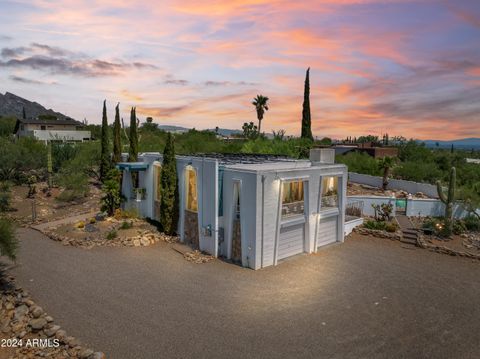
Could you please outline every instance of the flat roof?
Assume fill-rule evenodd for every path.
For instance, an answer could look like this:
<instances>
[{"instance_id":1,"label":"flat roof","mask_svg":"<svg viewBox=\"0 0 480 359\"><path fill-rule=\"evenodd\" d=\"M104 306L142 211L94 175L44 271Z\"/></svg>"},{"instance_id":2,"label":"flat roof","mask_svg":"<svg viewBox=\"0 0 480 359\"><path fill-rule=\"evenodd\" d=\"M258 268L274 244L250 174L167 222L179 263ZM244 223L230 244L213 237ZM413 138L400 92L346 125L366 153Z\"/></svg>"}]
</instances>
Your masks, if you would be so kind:
<instances>
[{"instance_id":1,"label":"flat roof","mask_svg":"<svg viewBox=\"0 0 480 359\"><path fill-rule=\"evenodd\" d=\"M207 153L203 154L202 153L198 154L186 155L185 157L210 159L218 161L220 165L260 164L270 163L274 162L289 163L293 163L304 160L300 160L294 159L284 155L262 154L231 153Z\"/></svg>"}]
</instances>

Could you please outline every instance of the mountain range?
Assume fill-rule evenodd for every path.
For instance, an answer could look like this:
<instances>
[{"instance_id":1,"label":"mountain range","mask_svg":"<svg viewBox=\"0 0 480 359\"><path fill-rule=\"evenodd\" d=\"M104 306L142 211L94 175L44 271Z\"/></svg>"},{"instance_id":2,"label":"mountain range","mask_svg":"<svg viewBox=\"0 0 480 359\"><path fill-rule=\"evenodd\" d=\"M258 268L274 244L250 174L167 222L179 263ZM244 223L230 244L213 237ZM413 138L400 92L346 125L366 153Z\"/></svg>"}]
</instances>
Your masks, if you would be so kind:
<instances>
[{"instance_id":1,"label":"mountain range","mask_svg":"<svg viewBox=\"0 0 480 359\"><path fill-rule=\"evenodd\" d=\"M442 148L449 148L453 145L454 148L459 149L480 149L480 138L466 138L462 139L457 139L448 141L442 140L423 140L419 142L424 142L427 147L433 148L437 147Z\"/></svg>"},{"instance_id":2,"label":"mountain range","mask_svg":"<svg viewBox=\"0 0 480 359\"><path fill-rule=\"evenodd\" d=\"M55 116L59 119L65 119L69 117L59 112L46 108L37 102L33 102L16 95L9 92L6 92L3 96L0 92L0 117L4 116L14 116L20 118L23 116L23 109L25 109L26 117L29 118L36 118L40 115L51 115ZM480 149L480 138L472 138L474 137L444 141L446 140L419 140L419 142L424 142L427 147L433 148L437 147L442 148L449 148L453 145L456 149ZM159 125L159 128L171 132L186 132L191 128L169 125ZM227 136L240 133L242 132L240 130L220 128L217 130L220 135ZM215 128L209 130L215 132Z\"/></svg>"},{"instance_id":3,"label":"mountain range","mask_svg":"<svg viewBox=\"0 0 480 359\"><path fill-rule=\"evenodd\" d=\"M11 93L7 92L3 95L0 92L0 117L13 116L20 118L22 118L23 114L23 109L25 109L25 113L27 118L36 118L40 115L52 115L60 119L66 119L70 117L55 111L51 109L47 109L39 103L30 101Z\"/></svg>"}]
</instances>

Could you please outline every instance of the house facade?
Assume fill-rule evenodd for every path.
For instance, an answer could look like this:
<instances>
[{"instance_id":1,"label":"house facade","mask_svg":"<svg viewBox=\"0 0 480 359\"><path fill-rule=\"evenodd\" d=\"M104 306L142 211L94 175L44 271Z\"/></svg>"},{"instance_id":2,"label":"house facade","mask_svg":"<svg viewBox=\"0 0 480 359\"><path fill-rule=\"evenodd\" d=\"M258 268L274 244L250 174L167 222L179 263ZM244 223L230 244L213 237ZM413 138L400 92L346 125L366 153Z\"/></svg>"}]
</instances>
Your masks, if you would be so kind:
<instances>
[{"instance_id":1,"label":"house facade","mask_svg":"<svg viewBox=\"0 0 480 359\"><path fill-rule=\"evenodd\" d=\"M46 120L40 119L17 119L17 121L14 132L17 138L24 137L32 137L38 140L47 142L50 141L73 142L82 142L91 140L91 135L90 131L84 130L85 125L83 123L70 119L50 119Z\"/></svg>"},{"instance_id":2,"label":"house facade","mask_svg":"<svg viewBox=\"0 0 480 359\"><path fill-rule=\"evenodd\" d=\"M344 232L347 178L346 165L333 163L334 153L332 149L313 149L310 160L295 160L273 156L239 155L177 156L177 168L180 200L178 233L181 241L210 254L227 258L245 267L258 269L278 264L290 257L303 253L315 253L321 246L344 241ZM122 193L126 197L125 208L137 210L140 216L159 220L161 191L159 187L161 171L162 157L159 153L144 153L139 156L139 163L120 163L116 166L123 171ZM131 172L138 172L138 190L134 189Z\"/></svg>"}]
</instances>

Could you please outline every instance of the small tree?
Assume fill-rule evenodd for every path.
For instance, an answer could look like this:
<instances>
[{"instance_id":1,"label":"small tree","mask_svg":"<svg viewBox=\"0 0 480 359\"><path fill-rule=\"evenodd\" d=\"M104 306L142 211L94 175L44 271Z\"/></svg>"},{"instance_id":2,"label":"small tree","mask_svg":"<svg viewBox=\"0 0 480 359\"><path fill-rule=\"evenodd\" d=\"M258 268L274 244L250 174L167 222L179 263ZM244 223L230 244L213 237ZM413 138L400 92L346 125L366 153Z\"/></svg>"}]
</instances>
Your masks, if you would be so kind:
<instances>
[{"instance_id":1,"label":"small tree","mask_svg":"<svg viewBox=\"0 0 480 359\"><path fill-rule=\"evenodd\" d=\"M47 179L48 184L48 188L51 189L53 186L53 170L52 151L52 145L50 141L48 141L47 148L47 175L48 181Z\"/></svg>"},{"instance_id":2,"label":"small tree","mask_svg":"<svg viewBox=\"0 0 480 359\"><path fill-rule=\"evenodd\" d=\"M120 162L122 160L121 155L122 151L121 136L121 127L119 109L119 103L115 108L115 119L113 127L113 162L116 163Z\"/></svg>"},{"instance_id":3,"label":"small tree","mask_svg":"<svg viewBox=\"0 0 480 359\"><path fill-rule=\"evenodd\" d=\"M130 115L129 142L130 146L129 150L129 154L128 161L130 162L134 162L138 161L138 137L137 128L138 124L136 116L136 108L132 106Z\"/></svg>"},{"instance_id":4,"label":"small tree","mask_svg":"<svg viewBox=\"0 0 480 359\"><path fill-rule=\"evenodd\" d=\"M385 190L386 190L388 185L389 179L391 172L392 169L395 165L395 159L392 157L387 156L382 158L378 161L378 165L379 169L383 171L382 187L384 191Z\"/></svg>"},{"instance_id":5,"label":"small tree","mask_svg":"<svg viewBox=\"0 0 480 359\"><path fill-rule=\"evenodd\" d=\"M173 136L169 132L163 155L163 160L161 176L161 185L160 189L161 193L160 208L160 223L165 233L169 234L173 234L177 231L178 218L179 214L178 183L176 164L174 142Z\"/></svg>"},{"instance_id":6,"label":"small tree","mask_svg":"<svg viewBox=\"0 0 480 359\"><path fill-rule=\"evenodd\" d=\"M111 166L109 148L109 141L108 124L106 106L106 100L104 100L103 107L102 123L101 132L101 150L100 173L100 177L101 181L104 181Z\"/></svg>"},{"instance_id":7,"label":"small tree","mask_svg":"<svg viewBox=\"0 0 480 359\"><path fill-rule=\"evenodd\" d=\"M254 139L259 136L258 135L259 131L258 133L257 127L253 122L247 123L245 122L242 127L243 132L243 136L247 139Z\"/></svg>"},{"instance_id":8,"label":"small tree","mask_svg":"<svg viewBox=\"0 0 480 359\"><path fill-rule=\"evenodd\" d=\"M311 127L311 116L309 96L310 95L309 74L310 68L307 68L306 75L304 87L304 97L302 113L302 121L301 134L301 138L313 140L313 137Z\"/></svg>"},{"instance_id":9,"label":"small tree","mask_svg":"<svg viewBox=\"0 0 480 359\"><path fill-rule=\"evenodd\" d=\"M109 171L106 181L104 181L103 188L104 195L101 200L102 201L101 210L107 212L111 217L115 212L115 210L119 208L122 202L122 198L120 192L120 173L117 169L113 169Z\"/></svg>"},{"instance_id":10,"label":"small tree","mask_svg":"<svg viewBox=\"0 0 480 359\"><path fill-rule=\"evenodd\" d=\"M8 219L0 217L0 255L4 255L14 261L16 260L16 256L18 245L18 241L15 235L15 231L13 225Z\"/></svg>"},{"instance_id":11,"label":"small tree","mask_svg":"<svg viewBox=\"0 0 480 359\"><path fill-rule=\"evenodd\" d=\"M261 122L263 119L265 112L269 110L269 108L268 104L269 98L265 96L261 95L258 95L253 99L252 103L255 107L257 115L258 123L258 132L260 135L261 131Z\"/></svg>"}]
</instances>

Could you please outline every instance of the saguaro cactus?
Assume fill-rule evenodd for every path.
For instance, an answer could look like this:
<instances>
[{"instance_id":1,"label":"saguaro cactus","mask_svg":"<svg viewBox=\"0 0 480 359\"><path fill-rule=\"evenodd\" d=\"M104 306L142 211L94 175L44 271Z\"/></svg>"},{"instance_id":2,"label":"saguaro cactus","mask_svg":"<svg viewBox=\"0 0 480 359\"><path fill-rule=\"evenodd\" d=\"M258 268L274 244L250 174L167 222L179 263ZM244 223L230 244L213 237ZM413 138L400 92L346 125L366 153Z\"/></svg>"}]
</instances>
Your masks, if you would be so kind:
<instances>
[{"instance_id":1,"label":"saguaro cactus","mask_svg":"<svg viewBox=\"0 0 480 359\"><path fill-rule=\"evenodd\" d=\"M446 236L450 236L452 234L453 226L453 207L455 200L456 168L452 166L450 173L448 188L448 192L446 196L443 189L439 181L437 181L437 191L440 199L445 205L445 227L443 232Z\"/></svg>"},{"instance_id":2,"label":"saguaro cactus","mask_svg":"<svg viewBox=\"0 0 480 359\"><path fill-rule=\"evenodd\" d=\"M48 183L48 187L49 189L52 188L53 184L52 176L53 172L52 155L52 147L51 142L48 142L47 147L47 165Z\"/></svg>"}]
</instances>

